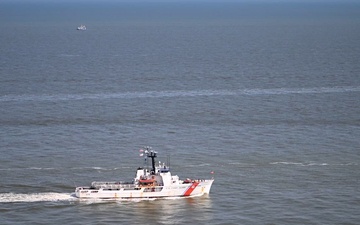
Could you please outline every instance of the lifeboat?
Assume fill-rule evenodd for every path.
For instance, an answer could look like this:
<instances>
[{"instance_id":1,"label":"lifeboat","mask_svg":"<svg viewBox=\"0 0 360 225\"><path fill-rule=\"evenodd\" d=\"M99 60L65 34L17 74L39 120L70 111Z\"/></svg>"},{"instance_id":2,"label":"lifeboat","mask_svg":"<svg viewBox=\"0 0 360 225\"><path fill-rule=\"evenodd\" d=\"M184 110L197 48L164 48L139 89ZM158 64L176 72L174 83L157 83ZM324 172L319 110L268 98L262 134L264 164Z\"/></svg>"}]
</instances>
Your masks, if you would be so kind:
<instances>
[{"instance_id":1,"label":"lifeboat","mask_svg":"<svg viewBox=\"0 0 360 225\"><path fill-rule=\"evenodd\" d=\"M141 184L145 184L150 185L148 184L152 184L156 181L153 179L140 179L139 182Z\"/></svg>"}]
</instances>

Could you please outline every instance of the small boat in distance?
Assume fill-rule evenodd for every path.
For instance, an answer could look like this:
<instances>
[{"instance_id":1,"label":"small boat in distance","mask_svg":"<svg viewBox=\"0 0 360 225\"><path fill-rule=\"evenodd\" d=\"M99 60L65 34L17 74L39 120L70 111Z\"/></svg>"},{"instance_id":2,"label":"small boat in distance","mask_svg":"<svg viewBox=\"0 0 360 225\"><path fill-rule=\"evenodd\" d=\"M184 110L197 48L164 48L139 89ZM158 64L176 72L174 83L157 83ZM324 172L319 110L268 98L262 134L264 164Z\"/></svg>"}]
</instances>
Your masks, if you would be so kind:
<instances>
[{"instance_id":1,"label":"small boat in distance","mask_svg":"<svg viewBox=\"0 0 360 225\"><path fill-rule=\"evenodd\" d=\"M79 25L81 26L77 27L77 30L81 30L85 31L86 30L86 26L84 25Z\"/></svg>"},{"instance_id":2,"label":"small boat in distance","mask_svg":"<svg viewBox=\"0 0 360 225\"><path fill-rule=\"evenodd\" d=\"M181 180L177 175L171 176L170 167L160 162L156 166L155 159L157 156L157 152L153 151L150 147L146 147L145 150L141 150L141 155L145 155L145 163L149 157L152 165L151 168L144 168L140 167L137 169L135 178L131 182L115 181L107 181L103 182L95 181L91 183L91 186L85 187L76 187L75 192L75 196L82 199L112 199L153 198L176 197L187 197L200 196L204 194L209 194L214 179L189 179Z\"/></svg>"}]
</instances>

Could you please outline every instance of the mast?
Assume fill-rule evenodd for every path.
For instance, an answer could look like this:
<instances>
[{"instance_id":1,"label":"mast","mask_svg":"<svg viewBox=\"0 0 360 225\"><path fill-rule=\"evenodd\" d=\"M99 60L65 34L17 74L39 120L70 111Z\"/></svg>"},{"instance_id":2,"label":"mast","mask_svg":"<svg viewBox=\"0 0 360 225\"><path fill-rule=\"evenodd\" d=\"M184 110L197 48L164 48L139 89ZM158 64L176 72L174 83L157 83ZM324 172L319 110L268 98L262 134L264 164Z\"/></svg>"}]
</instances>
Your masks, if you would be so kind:
<instances>
[{"instance_id":1,"label":"mast","mask_svg":"<svg viewBox=\"0 0 360 225\"><path fill-rule=\"evenodd\" d=\"M152 159L152 165L151 174L155 174L155 159L157 156L157 152L156 152L150 149L152 148L148 146L144 148L146 149L145 152L147 156L147 157Z\"/></svg>"}]
</instances>

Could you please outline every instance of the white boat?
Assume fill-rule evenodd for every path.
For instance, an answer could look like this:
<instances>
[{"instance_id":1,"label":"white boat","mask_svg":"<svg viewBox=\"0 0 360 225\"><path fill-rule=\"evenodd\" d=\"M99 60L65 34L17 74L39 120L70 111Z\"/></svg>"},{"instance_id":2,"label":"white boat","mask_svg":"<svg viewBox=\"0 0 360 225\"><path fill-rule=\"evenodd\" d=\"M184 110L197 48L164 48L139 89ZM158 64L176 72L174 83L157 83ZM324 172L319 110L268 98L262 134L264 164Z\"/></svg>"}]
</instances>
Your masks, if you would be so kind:
<instances>
[{"instance_id":1,"label":"white boat","mask_svg":"<svg viewBox=\"0 0 360 225\"><path fill-rule=\"evenodd\" d=\"M84 25L79 25L81 26L77 27L77 30L86 30L86 26Z\"/></svg>"},{"instance_id":2,"label":"white boat","mask_svg":"<svg viewBox=\"0 0 360 225\"><path fill-rule=\"evenodd\" d=\"M145 162L149 157L151 160L151 169L139 167L136 172L136 176L132 182L112 181L106 182L101 182L95 181L91 183L91 186L85 187L76 187L75 192L75 196L79 198L85 198L110 199L117 198L121 199L138 198L152 198L175 197L187 197L200 196L204 194L209 194L214 179L213 178L205 180L203 179L188 179L182 180L176 175L171 175L170 168L164 162L162 165L160 161L156 166L155 159L157 156L157 152L153 151L150 147L146 147L142 154L145 154Z\"/></svg>"}]
</instances>

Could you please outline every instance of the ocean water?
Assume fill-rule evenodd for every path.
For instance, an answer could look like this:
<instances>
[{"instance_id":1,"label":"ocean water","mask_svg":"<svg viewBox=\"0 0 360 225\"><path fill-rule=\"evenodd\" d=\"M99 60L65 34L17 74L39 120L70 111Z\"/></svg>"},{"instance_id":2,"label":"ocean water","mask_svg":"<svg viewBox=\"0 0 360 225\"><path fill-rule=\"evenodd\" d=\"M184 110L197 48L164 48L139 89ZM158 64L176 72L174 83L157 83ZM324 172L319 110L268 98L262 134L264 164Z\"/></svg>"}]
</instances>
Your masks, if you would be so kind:
<instances>
[{"instance_id":1,"label":"ocean water","mask_svg":"<svg viewBox=\"0 0 360 225\"><path fill-rule=\"evenodd\" d=\"M245 3L125 3L81 4L0 3L0 224L289 224L359 224L360 198L360 5L355 3L290 3L255 4ZM170 156L172 173L184 178L215 178L210 195L184 199L126 200L80 200L73 197L75 187L86 185L95 180L131 180L137 167L144 163L137 150L148 145L159 153L159 160L164 161ZM87 31L76 31L80 23L87 26Z\"/></svg>"}]
</instances>

